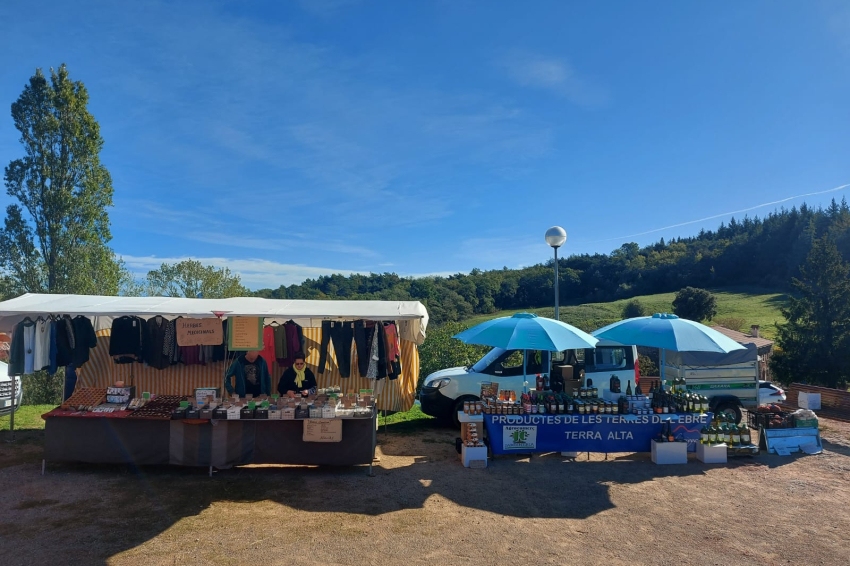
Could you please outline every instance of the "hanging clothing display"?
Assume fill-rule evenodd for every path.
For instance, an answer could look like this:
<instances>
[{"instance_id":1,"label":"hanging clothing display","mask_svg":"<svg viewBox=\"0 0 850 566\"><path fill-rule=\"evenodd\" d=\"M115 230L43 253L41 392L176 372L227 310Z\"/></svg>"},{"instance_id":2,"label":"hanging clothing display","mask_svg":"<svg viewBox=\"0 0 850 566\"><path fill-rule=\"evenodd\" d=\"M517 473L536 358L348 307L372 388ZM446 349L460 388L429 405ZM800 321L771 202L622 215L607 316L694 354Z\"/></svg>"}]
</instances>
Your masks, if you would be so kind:
<instances>
[{"instance_id":1,"label":"hanging clothing display","mask_svg":"<svg viewBox=\"0 0 850 566\"><path fill-rule=\"evenodd\" d=\"M322 336L320 348L320 359L318 369L319 373L323 374L327 364L329 343L332 342L340 375L343 379L350 377L351 363L351 347L354 334L354 323L350 322L322 321Z\"/></svg>"},{"instance_id":2,"label":"hanging clothing display","mask_svg":"<svg viewBox=\"0 0 850 566\"><path fill-rule=\"evenodd\" d=\"M146 321L145 330L146 330L143 342L143 359L148 365L157 369L164 369L171 366L170 358L165 354L165 342L166 336L172 327L171 322L161 316L156 316Z\"/></svg>"},{"instance_id":3,"label":"hanging clothing display","mask_svg":"<svg viewBox=\"0 0 850 566\"><path fill-rule=\"evenodd\" d=\"M392 322L384 324L384 329L386 341L387 374L390 379L397 379L401 374L401 350L398 332L395 323Z\"/></svg>"},{"instance_id":4,"label":"hanging clothing display","mask_svg":"<svg viewBox=\"0 0 850 566\"><path fill-rule=\"evenodd\" d=\"M34 370L37 371L49 367L50 363L50 321L44 319L40 317L36 320L35 329L34 352Z\"/></svg>"},{"instance_id":5,"label":"hanging clothing display","mask_svg":"<svg viewBox=\"0 0 850 566\"><path fill-rule=\"evenodd\" d=\"M288 357L287 351L288 352L286 336L286 330L285 326L276 324L271 326L274 333L275 357L280 365Z\"/></svg>"},{"instance_id":6,"label":"hanging clothing display","mask_svg":"<svg viewBox=\"0 0 850 566\"><path fill-rule=\"evenodd\" d=\"M26 366L26 358L25 327L28 325L32 326L34 331L34 322L27 317L21 322L16 325L12 337L12 341L10 346L9 367L8 372L10 376L17 376L25 374Z\"/></svg>"},{"instance_id":7,"label":"hanging clothing display","mask_svg":"<svg viewBox=\"0 0 850 566\"><path fill-rule=\"evenodd\" d=\"M291 366L294 361L295 354L300 353L307 354L303 351L305 342L302 328L291 319L284 324L287 355L285 358L277 360L279 365L285 367Z\"/></svg>"},{"instance_id":8,"label":"hanging clothing display","mask_svg":"<svg viewBox=\"0 0 850 566\"><path fill-rule=\"evenodd\" d=\"M56 362L58 367L62 367L66 366L72 362L75 345L73 322L70 316L64 315L56 321Z\"/></svg>"},{"instance_id":9,"label":"hanging clothing display","mask_svg":"<svg viewBox=\"0 0 850 566\"><path fill-rule=\"evenodd\" d=\"M227 356L227 349L226 345L227 335L227 321L222 319L222 327L223 331L222 336L224 337L221 345L213 346L211 358L209 361L213 362L222 361L226 360Z\"/></svg>"},{"instance_id":10,"label":"hanging clothing display","mask_svg":"<svg viewBox=\"0 0 850 566\"><path fill-rule=\"evenodd\" d=\"M269 325L263 328L263 348L260 354L266 361L268 368L272 368L276 358L275 333L275 329Z\"/></svg>"},{"instance_id":11,"label":"hanging clothing display","mask_svg":"<svg viewBox=\"0 0 850 566\"><path fill-rule=\"evenodd\" d=\"M109 353L117 364L143 361L143 353L145 329L145 322L137 316L123 316L114 320L112 324ZM76 319L74 319L75 329L75 339L79 342L79 336L76 332Z\"/></svg>"},{"instance_id":12,"label":"hanging clothing display","mask_svg":"<svg viewBox=\"0 0 850 566\"><path fill-rule=\"evenodd\" d=\"M72 364L78 369L88 361L90 356L90 349L97 345L97 338L92 323L89 318L82 316L77 316L72 321L74 332L74 352L72 358Z\"/></svg>"},{"instance_id":13,"label":"hanging clothing display","mask_svg":"<svg viewBox=\"0 0 850 566\"><path fill-rule=\"evenodd\" d=\"M50 320L49 341L49 364L47 369L49 374L52 375L58 371L57 356L57 328L60 324L55 320Z\"/></svg>"},{"instance_id":14,"label":"hanging clothing display","mask_svg":"<svg viewBox=\"0 0 850 566\"><path fill-rule=\"evenodd\" d=\"M184 365L198 365L201 363L200 358L200 345L194 345L192 346L179 346L181 361Z\"/></svg>"},{"instance_id":15,"label":"hanging clothing display","mask_svg":"<svg viewBox=\"0 0 850 566\"><path fill-rule=\"evenodd\" d=\"M362 320L358 320L354 322L354 338L356 349L358 371L358 375L362 376L366 376L369 367L370 351L370 336L367 331L366 321Z\"/></svg>"}]
</instances>

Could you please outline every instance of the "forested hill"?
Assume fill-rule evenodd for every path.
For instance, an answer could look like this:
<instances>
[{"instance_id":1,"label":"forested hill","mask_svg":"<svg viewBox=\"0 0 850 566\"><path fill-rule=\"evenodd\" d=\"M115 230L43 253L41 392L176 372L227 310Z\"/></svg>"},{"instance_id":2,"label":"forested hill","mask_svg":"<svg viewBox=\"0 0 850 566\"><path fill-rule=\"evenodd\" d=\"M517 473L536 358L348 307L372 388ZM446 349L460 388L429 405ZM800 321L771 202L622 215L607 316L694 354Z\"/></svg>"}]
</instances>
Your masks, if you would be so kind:
<instances>
[{"instance_id":1,"label":"forested hill","mask_svg":"<svg viewBox=\"0 0 850 566\"><path fill-rule=\"evenodd\" d=\"M715 231L703 231L695 237L664 241L642 248L634 243L625 244L610 254L575 255L559 260L560 295L562 304L602 302L642 295L676 291L685 286L718 287L741 285L755 286L786 291L809 251L814 238L829 234L846 260L850 259L850 210L844 198L840 204L833 201L827 209L814 209L805 205L772 213L763 219L746 217L741 221L732 220ZM554 271L551 261L521 269L479 270L447 277L405 278L392 273L344 276L340 275L326 276L297 285L257 291L256 295L270 298L325 299L421 300L426 306L432 321L438 323L465 319L475 314L486 314L497 310L544 307L552 304Z\"/></svg>"}]
</instances>

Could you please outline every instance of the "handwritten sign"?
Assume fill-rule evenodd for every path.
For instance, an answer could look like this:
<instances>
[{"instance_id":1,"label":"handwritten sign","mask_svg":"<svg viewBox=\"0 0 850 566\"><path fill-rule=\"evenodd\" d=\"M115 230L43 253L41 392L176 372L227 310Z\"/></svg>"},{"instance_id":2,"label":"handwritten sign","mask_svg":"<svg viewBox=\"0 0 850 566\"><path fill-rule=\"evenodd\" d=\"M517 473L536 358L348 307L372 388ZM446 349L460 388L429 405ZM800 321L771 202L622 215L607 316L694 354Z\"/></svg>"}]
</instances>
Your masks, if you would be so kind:
<instances>
[{"instance_id":1,"label":"handwritten sign","mask_svg":"<svg viewBox=\"0 0 850 566\"><path fill-rule=\"evenodd\" d=\"M211 345L221 345L224 341L221 321L215 318L201 318L197 319L185 318L180 318L176 320L176 330L178 346Z\"/></svg>"},{"instance_id":2,"label":"handwritten sign","mask_svg":"<svg viewBox=\"0 0 850 566\"><path fill-rule=\"evenodd\" d=\"M233 317L228 319L228 346L231 351L254 351L263 349L262 330L262 322L260 318L254 317Z\"/></svg>"},{"instance_id":3,"label":"handwritten sign","mask_svg":"<svg viewBox=\"0 0 850 566\"><path fill-rule=\"evenodd\" d=\"M305 442L340 442L342 439L342 420L338 419L305 419L303 422L303 435L302 440Z\"/></svg>"}]
</instances>

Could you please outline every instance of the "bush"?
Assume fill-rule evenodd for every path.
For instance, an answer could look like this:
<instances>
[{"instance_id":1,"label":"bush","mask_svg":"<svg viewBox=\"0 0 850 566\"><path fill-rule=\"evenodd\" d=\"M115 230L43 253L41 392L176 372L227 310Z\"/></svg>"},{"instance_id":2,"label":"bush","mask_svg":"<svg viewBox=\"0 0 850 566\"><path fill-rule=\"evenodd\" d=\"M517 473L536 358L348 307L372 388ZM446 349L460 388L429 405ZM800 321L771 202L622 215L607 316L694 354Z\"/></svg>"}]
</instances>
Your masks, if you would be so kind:
<instances>
[{"instance_id":1,"label":"bush","mask_svg":"<svg viewBox=\"0 0 850 566\"><path fill-rule=\"evenodd\" d=\"M23 392L22 405L57 405L62 402L62 397L64 385L64 371L60 370L56 374L52 375L45 371L39 371L29 375L22 376L22 384Z\"/></svg>"},{"instance_id":2,"label":"bush","mask_svg":"<svg viewBox=\"0 0 850 566\"><path fill-rule=\"evenodd\" d=\"M625 319L646 316L646 309L644 305L640 301L636 299L631 299L624 307L622 311L622 317Z\"/></svg>"},{"instance_id":3,"label":"bush","mask_svg":"<svg viewBox=\"0 0 850 566\"><path fill-rule=\"evenodd\" d=\"M659 370L657 364L649 357L645 355L639 354L639 360L640 376L659 376Z\"/></svg>"},{"instance_id":4,"label":"bush","mask_svg":"<svg viewBox=\"0 0 850 566\"><path fill-rule=\"evenodd\" d=\"M710 320L717 314L716 303L716 298L709 292L703 289L690 287L686 287L678 291L673 302L673 310L676 315L682 318L698 322L705 320Z\"/></svg>"}]
</instances>

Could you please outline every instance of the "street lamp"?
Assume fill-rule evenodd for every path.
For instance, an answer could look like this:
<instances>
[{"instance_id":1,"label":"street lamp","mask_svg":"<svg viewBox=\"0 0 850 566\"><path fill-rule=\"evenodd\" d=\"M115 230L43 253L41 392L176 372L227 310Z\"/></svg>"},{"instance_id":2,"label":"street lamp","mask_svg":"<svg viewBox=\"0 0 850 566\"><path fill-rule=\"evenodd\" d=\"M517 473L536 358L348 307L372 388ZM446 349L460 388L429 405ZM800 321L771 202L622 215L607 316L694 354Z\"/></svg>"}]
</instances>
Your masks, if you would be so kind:
<instances>
[{"instance_id":1,"label":"street lamp","mask_svg":"<svg viewBox=\"0 0 850 566\"><path fill-rule=\"evenodd\" d=\"M545 236L546 243L554 249L554 264L555 278L554 291L555 295L554 318L560 321L559 310L559 287L558 260L557 249L567 241L567 234L565 230L558 226L554 226L546 231Z\"/></svg>"}]
</instances>

